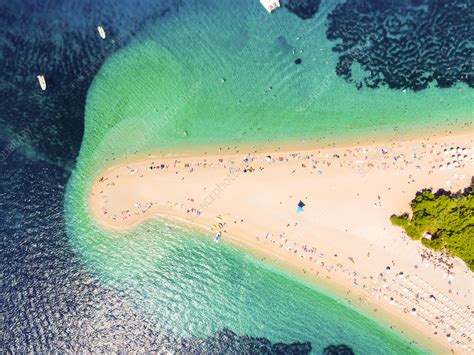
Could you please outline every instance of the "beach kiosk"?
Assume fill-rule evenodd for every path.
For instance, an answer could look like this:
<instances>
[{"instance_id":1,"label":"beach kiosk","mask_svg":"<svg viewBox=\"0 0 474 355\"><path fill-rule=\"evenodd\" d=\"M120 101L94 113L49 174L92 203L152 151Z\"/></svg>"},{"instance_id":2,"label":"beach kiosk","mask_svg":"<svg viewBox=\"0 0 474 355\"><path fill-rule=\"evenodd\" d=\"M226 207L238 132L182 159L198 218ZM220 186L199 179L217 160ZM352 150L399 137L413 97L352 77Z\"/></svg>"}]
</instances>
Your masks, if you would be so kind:
<instances>
[{"instance_id":1,"label":"beach kiosk","mask_svg":"<svg viewBox=\"0 0 474 355\"><path fill-rule=\"evenodd\" d=\"M269 13L280 7L280 3L279 0L260 0L261 3Z\"/></svg>"}]
</instances>

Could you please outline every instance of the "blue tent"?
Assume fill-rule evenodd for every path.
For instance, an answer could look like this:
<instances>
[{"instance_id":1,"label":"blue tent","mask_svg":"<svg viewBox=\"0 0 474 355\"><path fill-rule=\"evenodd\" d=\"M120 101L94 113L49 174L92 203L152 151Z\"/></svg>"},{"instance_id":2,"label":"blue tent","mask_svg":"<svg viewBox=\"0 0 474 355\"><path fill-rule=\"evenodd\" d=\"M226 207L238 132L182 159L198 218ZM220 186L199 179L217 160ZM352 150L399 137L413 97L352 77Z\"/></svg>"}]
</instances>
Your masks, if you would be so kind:
<instances>
[{"instance_id":1,"label":"blue tent","mask_svg":"<svg viewBox=\"0 0 474 355\"><path fill-rule=\"evenodd\" d=\"M297 206L297 213L301 213L305 211L304 210L305 204L300 200Z\"/></svg>"}]
</instances>

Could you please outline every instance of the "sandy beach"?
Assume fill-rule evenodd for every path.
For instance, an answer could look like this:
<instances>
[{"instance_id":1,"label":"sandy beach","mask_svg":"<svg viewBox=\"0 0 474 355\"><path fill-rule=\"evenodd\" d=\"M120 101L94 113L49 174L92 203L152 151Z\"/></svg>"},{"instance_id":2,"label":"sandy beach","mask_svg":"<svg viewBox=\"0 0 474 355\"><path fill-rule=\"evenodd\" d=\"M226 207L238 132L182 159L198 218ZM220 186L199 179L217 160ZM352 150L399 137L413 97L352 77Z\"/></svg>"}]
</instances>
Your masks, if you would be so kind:
<instances>
[{"instance_id":1,"label":"sandy beach","mask_svg":"<svg viewBox=\"0 0 474 355\"><path fill-rule=\"evenodd\" d=\"M272 262L294 268L304 275L338 287L343 296L356 300L368 310L383 313L408 332L415 331L416 339L437 352L471 353L474 348L474 275L461 260L428 250L418 242L406 237L402 229L391 225L390 215L410 211L409 203L421 188L445 189L455 191L468 187L474 174L473 135L469 133L363 145L301 150L288 148L259 151L241 148L238 153L226 150L205 155L153 156L124 160L98 174L91 188L89 202L90 211L98 225L105 229L126 230L154 216L171 218L205 228L212 244L217 232L221 231L220 243L231 243L256 252ZM300 201L304 204L303 211L296 211Z\"/></svg>"}]
</instances>

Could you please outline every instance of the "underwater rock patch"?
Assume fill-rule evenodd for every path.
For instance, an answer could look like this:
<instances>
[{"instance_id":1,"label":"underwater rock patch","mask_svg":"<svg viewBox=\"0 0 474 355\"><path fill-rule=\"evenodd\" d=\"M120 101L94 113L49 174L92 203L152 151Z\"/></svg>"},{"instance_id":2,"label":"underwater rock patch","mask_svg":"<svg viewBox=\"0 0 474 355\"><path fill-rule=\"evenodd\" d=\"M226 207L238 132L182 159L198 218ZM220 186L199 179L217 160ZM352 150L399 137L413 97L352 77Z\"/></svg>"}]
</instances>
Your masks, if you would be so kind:
<instances>
[{"instance_id":1,"label":"underwater rock patch","mask_svg":"<svg viewBox=\"0 0 474 355\"><path fill-rule=\"evenodd\" d=\"M245 335L240 336L231 330L226 328L205 339L191 338L184 340L181 344L180 351L187 353L196 353L219 354L225 353L236 354L309 354L312 349L311 342L295 342L290 344L282 343L272 343L269 339L261 337L253 337Z\"/></svg>"},{"instance_id":2,"label":"underwater rock patch","mask_svg":"<svg viewBox=\"0 0 474 355\"><path fill-rule=\"evenodd\" d=\"M455 0L451 1L439 0L349 0L338 5L328 16L328 26L326 35L329 40L338 42L333 48L334 52L339 53L339 59L336 68L337 75L356 85L358 89L386 86L393 89L409 89L416 91L426 89L434 81L439 88L453 87L457 82L464 82L470 87L474 87L472 58L474 54L472 43L474 39L474 32L470 29L474 20L474 14L469 0ZM353 77L353 63L358 63L364 72L364 76L357 79Z\"/></svg>"},{"instance_id":3,"label":"underwater rock patch","mask_svg":"<svg viewBox=\"0 0 474 355\"><path fill-rule=\"evenodd\" d=\"M341 345L331 345L325 348L323 352L323 355L354 355L354 351L348 346L344 344L339 344Z\"/></svg>"},{"instance_id":4,"label":"underwater rock patch","mask_svg":"<svg viewBox=\"0 0 474 355\"><path fill-rule=\"evenodd\" d=\"M285 6L288 10L304 20L306 20L314 17L314 15L318 12L321 0L290 0Z\"/></svg>"}]
</instances>

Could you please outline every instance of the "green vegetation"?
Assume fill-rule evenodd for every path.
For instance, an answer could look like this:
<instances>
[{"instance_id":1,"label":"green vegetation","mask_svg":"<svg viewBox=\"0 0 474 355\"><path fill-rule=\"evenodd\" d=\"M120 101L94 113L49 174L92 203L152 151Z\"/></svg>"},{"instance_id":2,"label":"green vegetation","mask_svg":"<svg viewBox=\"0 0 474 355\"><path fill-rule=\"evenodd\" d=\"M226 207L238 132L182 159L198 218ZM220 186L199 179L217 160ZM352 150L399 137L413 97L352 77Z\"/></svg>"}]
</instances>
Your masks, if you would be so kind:
<instances>
[{"instance_id":1,"label":"green vegetation","mask_svg":"<svg viewBox=\"0 0 474 355\"><path fill-rule=\"evenodd\" d=\"M462 193L453 194L441 190L434 194L430 189L426 189L419 193L411 203L412 217L407 213L398 216L392 214L391 219L393 224L404 228L408 236L416 240L421 239L422 244L428 247L439 251L444 250L454 256L457 256L466 262L472 271L474 271L474 192L472 188L468 188ZM425 237L425 233L431 234L431 239Z\"/></svg>"}]
</instances>

